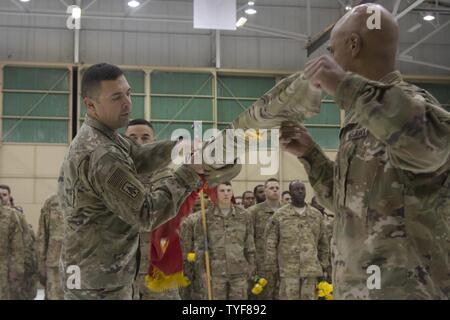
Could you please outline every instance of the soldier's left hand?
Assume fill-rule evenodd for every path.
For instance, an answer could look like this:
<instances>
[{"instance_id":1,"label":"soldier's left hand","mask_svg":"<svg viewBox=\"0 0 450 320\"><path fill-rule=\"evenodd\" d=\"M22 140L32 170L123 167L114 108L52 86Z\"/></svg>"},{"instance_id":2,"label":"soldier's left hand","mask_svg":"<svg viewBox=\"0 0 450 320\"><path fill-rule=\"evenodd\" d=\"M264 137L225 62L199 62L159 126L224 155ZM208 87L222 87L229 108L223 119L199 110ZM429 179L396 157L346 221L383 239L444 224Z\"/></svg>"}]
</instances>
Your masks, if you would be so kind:
<instances>
[{"instance_id":1,"label":"soldier's left hand","mask_svg":"<svg viewBox=\"0 0 450 320\"><path fill-rule=\"evenodd\" d=\"M335 95L336 92L339 85L345 77L346 73L337 63L331 56L327 55L323 55L319 57L311 60L305 64L304 71L304 75L305 79L309 80L312 84L318 88L325 90L329 95Z\"/></svg>"}]
</instances>

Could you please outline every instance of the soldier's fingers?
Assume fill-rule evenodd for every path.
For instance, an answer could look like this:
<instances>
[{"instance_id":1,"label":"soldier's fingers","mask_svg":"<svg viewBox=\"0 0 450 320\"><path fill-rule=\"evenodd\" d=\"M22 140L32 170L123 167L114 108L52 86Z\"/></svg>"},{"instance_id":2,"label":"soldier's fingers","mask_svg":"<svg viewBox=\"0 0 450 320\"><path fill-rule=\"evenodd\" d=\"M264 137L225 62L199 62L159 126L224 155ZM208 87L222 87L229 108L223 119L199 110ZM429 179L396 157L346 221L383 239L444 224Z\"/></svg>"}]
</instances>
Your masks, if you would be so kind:
<instances>
[{"instance_id":1,"label":"soldier's fingers","mask_svg":"<svg viewBox=\"0 0 450 320\"><path fill-rule=\"evenodd\" d=\"M311 63L305 66L304 71L304 78L308 80L311 79L311 78L318 66L320 66L321 62L320 58L315 60Z\"/></svg>"}]
</instances>

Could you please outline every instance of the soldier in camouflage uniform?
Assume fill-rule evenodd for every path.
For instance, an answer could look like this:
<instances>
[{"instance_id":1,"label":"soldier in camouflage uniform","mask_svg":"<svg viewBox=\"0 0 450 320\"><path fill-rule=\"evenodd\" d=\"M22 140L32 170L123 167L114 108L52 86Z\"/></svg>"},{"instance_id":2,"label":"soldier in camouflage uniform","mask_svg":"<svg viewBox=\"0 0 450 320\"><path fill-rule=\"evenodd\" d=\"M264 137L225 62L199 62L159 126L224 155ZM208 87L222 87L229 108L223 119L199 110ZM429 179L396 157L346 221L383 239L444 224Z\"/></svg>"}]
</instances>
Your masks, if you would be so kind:
<instances>
[{"instance_id":1,"label":"soldier in camouflage uniform","mask_svg":"<svg viewBox=\"0 0 450 320\"><path fill-rule=\"evenodd\" d=\"M40 281L45 290L45 300L64 300L63 284L61 280L61 276L59 270L59 264L62 242L64 234L64 223L62 210L60 208L57 195L51 195L45 202L41 210L37 240L38 266Z\"/></svg>"},{"instance_id":2,"label":"soldier in camouflage uniform","mask_svg":"<svg viewBox=\"0 0 450 320\"><path fill-rule=\"evenodd\" d=\"M281 142L285 149L298 157L303 164L320 202L335 213L333 250L333 273L334 295L336 299L448 299L450 295L449 223L450 201L450 116L428 92L404 81L400 73L394 69L398 42L398 26L395 18L382 6L370 4L355 7L336 24L331 34L330 47L331 56L323 56L306 63L304 77L334 96L338 106L346 111L347 116L340 134L339 152L334 162L329 160L303 127L292 123L284 123L281 129ZM366 24L369 17L367 10L370 5L380 13L381 30L369 30Z\"/></svg>"},{"instance_id":3,"label":"soldier in camouflage uniform","mask_svg":"<svg viewBox=\"0 0 450 320\"><path fill-rule=\"evenodd\" d=\"M189 193L201 186L201 180L197 173L204 169L197 165L183 165L154 192L149 193L138 179L138 174L156 171L168 165L171 160L171 151L177 142L167 141L140 146L118 134L116 130L127 125L131 107L130 88L121 70L113 65L99 64L91 67L84 73L82 84L82 95L88 110L85 122L70 146L61 169L58 194L64 215L65 223L65 231L61 258L63 281L74 280L65 287L65 299L132 299L132 284L137 272L139 241L139 230L153 230L175 216L181 204Z\"/></svg>"},{"instance_id":4,"label":"soldier in camouflage uniform","mask_svg":"<svg viewBox=\"0 0 450 320\"><path fill-rule=\"evenodd\" d=\"M183 255L183 268L185 276L190 280L190 285L185 288L181 288L180 293L183 300L199 300L205 297L205 293L202 290L201 286L200 275L198 271L195 267L195 261L191 262L187 260L187 255L190 253L195 253L195 259L199 258L198 254L195 251L195 245L194 241L195 237L194 232L194 227L197 220L201 219L201 212L196 212L191 214L183 220L180 226L180 238L182 247Z\"/></svg>"},{"instance_id":5,"label":"soldier in camouflage uniform","mask_svg":"<svg viewBox=\"0 0 450 320\"><path fill-rule=\"evenodd\" d=\"M145 277L147 274L150 258L150 254L151 232L145 231L140 231L140 261L139 274L134 285L134 298L138 300L180 300L178 289L172 289L161 292L153 292L145 285ZM151 143L155 141L155 136L153 127L149 122L143 119L135 119L129 122L125 135L130 138L138 144L143 145ZM163 183L163 179L173 176L173 168L165 168L157 172L149 174L143 174L139 175L139 179L149 193L157 189L157 187Z\"/></svg>"},{"instance_id":6,"label":"soldier in camouflage uniform","mask_svg":"<svg viewBox=\"0 0 450 320\"><path fill-rule=\"evenodd\" d=\"M319 278L327 277L330 270L330 260L328 236L323 216L319 211L305 203L306 190L304 184L299 181L292 181L289 186L289 190L292 197L292 203L285 205L275 212L267 224L266 231L265 264L270 273L265 275L269 282L273 282L275 278L279 277L279 293L274 295L283 300L317 300L316 289Z\"/></svg>"},{"instance_id":7,"label":"soldier in camouflage uniform","mask_svg":"<svg viewBox=\"0 0 450 320\"><path fill-rule=\"evenodd\" d=\"M22 231L22 226L17 212L11 208L3 206L2 201L0 201L0 285L0 300L7 300L18 299L22 294L20 291L23 280L25 276L25 263L24 259L25 255L25 250Z\"/></svg>"},{"instance_id":8,"label":"soldier in camouflage uniform","mask_svg":"<svg viewBox=\"0 0 450 320\"><path fill-rule=\"evenodd\" d=\"M267 223L274 213L276 211L281 207L280 198L280 189L278 180L274 178L270 178L265 183L265 201L257 204L249 208L248 209L254 230L254 239L256 250L256 255L255 259L256 265L256 273L259 277L266 273L264 261L265 259L265 234L264 234ZM264 291L255 298L260 299L272 299L271 293L274 292L274 287L277 285L275 277L271 282L268 283Z\"/></svg>"},{"instance_id":9,"label":"soldier in camouflage uniform","mask_svg":"<svg viewBox=\"0 0 450 320\"><path fill-rule=\"evenodd\" d=\"M23 245L23 255L24 271L23 276L15 285L15 294L10 297L11 299L18 300L30 300L34 299L37 293L37 281L38 283L37 265L36 240L33 228L26 220L23 210L22 208L13 206L13 203L11 195L11 189L6 185L0 185L0 199L3 207L7 207L16 213L15 215L20 223L20 233L22 237Z\"/></svg>"},{"instance_id":10,"label":"soldier in camouflage uniform","mask_svg":"<svg viewBox=\"0 0 450 320\"><path fill-rule=\"evenodd\" d=\"M254 261L255 249L253 235L253 227L247 211L239 207L232 205L231 201L232 197L232 188L230 183L218 184L217 191L217 205L211 207L206 211L207 237L211 273L212 293L213 300L244 300L248 299L248 280L254 273L255 268ZM204 251L205 253L205 235L203 231L202 218L195 219L194 234L195 251L198 256L196 263L196 268L202 272L203 292L206 293L207 285L206 280Z\"/></svg>"}]
</instances>

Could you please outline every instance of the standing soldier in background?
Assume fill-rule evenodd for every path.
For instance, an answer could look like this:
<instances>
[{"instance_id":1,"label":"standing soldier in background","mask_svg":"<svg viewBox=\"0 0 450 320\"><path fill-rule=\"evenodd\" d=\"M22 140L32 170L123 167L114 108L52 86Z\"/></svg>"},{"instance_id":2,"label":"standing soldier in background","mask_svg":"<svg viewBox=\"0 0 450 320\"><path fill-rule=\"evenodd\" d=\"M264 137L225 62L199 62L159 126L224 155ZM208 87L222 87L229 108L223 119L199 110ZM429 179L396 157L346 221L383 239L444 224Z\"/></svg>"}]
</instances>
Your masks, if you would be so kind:
<instances>
[{"instance_id":1,"label":"standing soldier in background","mask_svg":"<svg viewBox=\"0 0 450 320\"><path fill-rule=\"evenodd\" d=\"M253 192L251 191L245 191L242 196L242 202L244 209L247 209L255 204L255 197Z\"/></svg>"},{"instance_id":2,"label":"standing soldier in background","mask_svg":"<svg viewBox=\"0 0 450 320\"><path fill-rule=\"evenodd\" d=\"M254 189L253 194L254 192L254 197L257 205L258 204L264 202L266 199L265 190L265 186L263 185L257 185Z\"/></svg>"},{"instance_id":3,"label":"standing soldier in background","mask_svg":"<svg viewBox=\"0 0 450 320\"><path fill-rule=\"evenodd\" d=\"M36 297L37 293L38 272L36 248L36 238L32 227L26 220L23 210L20 210L15 207L12 207L11 196L11 191L8 185L0 185L0 199L3 207L7 207L16 213L16 216L20 224L20 233L22 237L23 245L23 255L24 271L23 276L15 285L15 295L11 296L11 299L24 300L32 300Z\"/></svg>"},{"instance_id":4,"label":"standing soldier in background","mask_svg":"<svg viewBox=\"0 0 450 320\"><path fill-rule=\"evenodd\" d=\"M180 300L178 289L171 289L160 292L153 292L145 285L145 275L146 277L150 258L151 231L140 231L140 261L139 274L134 285L134 299L139 300ZM151 143L155 141L155 134L152 125L144 119L135 119L129 122L125 135L140 145L143 145ZM139 175L139 179L149 192L155 190L158 185L163 184L161 180L173 176L174 169L170 167L167 167L156 172Z\"/></svg>"},{"instance_id":5,"label":"standing soldier in background","mask_svg":"<svg viewBox=\"0 0 450 320\"><path fill-rule=\"evenodd\" d=\"M254 239L256 250L256 275L261 276L265 273L265 267L264 263L265 257L265 228L270 218L274 213L277 210L281 207L280 198L280 190L279 181L273 177L265 181L264 190L264 197L266 200L251 207L248 210L254 230ZM266 296L266 292L271 292L276 284L269 282L262 294L258 296L258 299L270 299L271 297Z\"/></svg>"},{"instance_id":6,"label":"standing soldier in background","mask_svg":"<svg viewBox=\"0 0 450 320\"><path fill-rule=\"evenodd\" d=\"M328 236L323 216L319 211L305 203L306 190L303 182L297 180L290 183L289 190L292 197L292 203L284 206L277 211L270 219L266 229L265 263L267 272L266 277L270 283L279 277L279 292L274 292L274 296L282 300L316 300L316 285L322 277L328 278L330 271L330 260Z\"/></svg>"},{"instance_id":7,"label":"standing soldier in background","mask_svg":"<svg viewBox=\"0 0 450 320\"><path fill-rule=\"evenodd\" d=\"M183 300L200 300L205 298L206 294L202 290L201 275L195 265L195 261L200 258L195 249L195 239L194 228L197 220L201 219L201 212L196 212L191 214L183 220L180 226L180 237L183 255L183 270L185 275L190 281L190 285L184 288L180 288L180 295ZM191 254L191 256L187 255Z\"/></svg>"},{"instance_id":8,"label":"standing soldier in background","mask_svg":"<svg viewBox=\"0 0 450 320\"><path fill-rule=\"evenodd\" d=\"M0 300L12 300L19 299L24 294L20 291L22 287L21 285L25 276L25 263L24 259L25 255L25 248L24 246L22 225L19 219L17 211L3 205L3 201L0 201Z\"/></svg>"},{"instance_id":9,"label":"standing soldier in background","mask_svg":"<svg viewBox=\"0 0 450 320\"><path fill-rule=\"evenodd\" d=\"M253 235L253 228L247 212L243 209L232 204L232 199L233 193L231 183L228 182L217 185L217 204L209 208L206 212L207 235L205 235L203 230L201 218L195 219L194 234L195 251L198 256L196 263L196 269L201 270L202 278L202 287L207 288L204 257L205 249L209 250L212 288L212 297L216 300L248 300L248 280L254 275L255 267L254 263L255 249ZM207 237L208 248L205 248L205 241L204 237Z\"/></svg>"},{"instance_id":10,"label":"standing soldier in background","mask_svg":"<svg viewBox=\"0 0 450 320\"><path fill-rule=\"evenodd\" d=\"M40 282L45 289L45 300L64 300L63 284L61 279L61 275L59 271L59 265L62 242L64 234L64 225L63 214L60 208L57 195L51 195L45 202L41 210L37 240L38 266Z\"/></svg>"},{"instance_id":11,"label":"standing soldier in background","mask_svg":"<svg viewBox=\"0 0 450 320\"><path fill-rule=\"evenodd\" d=\"M336 161L331 161L314 141L303 126L285 122L281 127L281 144L302 162L320 203L335 213L333 241L333 272L334 298L339 299L450 299L449 257L450 229L449 222L450 198L450 113L445 111L433 96L424 90L405 82L395 66L398 43L399 26L394 16L380 5L364 4L355 7L336 23L331 33L329 50L332 56L325 55L309 61L305 66L305 79L334 97L339 107L345 111L346 117L340 133L340 145ZM376 12L380 20L380 28L369 29L367 21L373 15L368 12Z\"/></svg>"},{"instance_id":12,"label":"standing soldier in background","mask_svg":"<svg viewBox=\"0 0 450 320\"><path fill-rule=\"evenodd\" d=\"M281 205L283 206L287 204L290 204L292 201L291 197L290 192L286 190L285 192L284 190L281 196Z\"/></svg>"}]
</instances>

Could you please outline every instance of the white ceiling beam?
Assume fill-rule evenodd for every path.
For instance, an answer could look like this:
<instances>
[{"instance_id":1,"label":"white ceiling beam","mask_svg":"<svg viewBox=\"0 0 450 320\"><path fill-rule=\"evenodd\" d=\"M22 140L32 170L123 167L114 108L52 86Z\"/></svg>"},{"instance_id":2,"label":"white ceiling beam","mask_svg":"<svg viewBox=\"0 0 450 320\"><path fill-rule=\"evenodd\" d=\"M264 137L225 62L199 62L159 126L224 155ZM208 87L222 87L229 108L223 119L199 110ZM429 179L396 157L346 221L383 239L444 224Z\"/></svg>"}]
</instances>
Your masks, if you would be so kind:
<instances>
[{"instance_id":1,"label":"white ceiling beam","mask_svg":"<svg viewBox=\"0 0 450 320\"><path fill-rule=\"evenodd\" d=\"M424 2L426 0L418 0L409 6L404 10L397 15L396 14L396 19L398 20L415 8Z\"/></svg>"},{"instance_id":2,"label":"white ceiling beam","mask_svg":"<svg viewBox=\"0 0 450 320\"><path fill-rule=\"evenodd\" d=\"M399 7L400 6L401 0L396 0L396 1L393 8L392 14L395 16L397 15Z\"/></svg>"}]
</instances>

